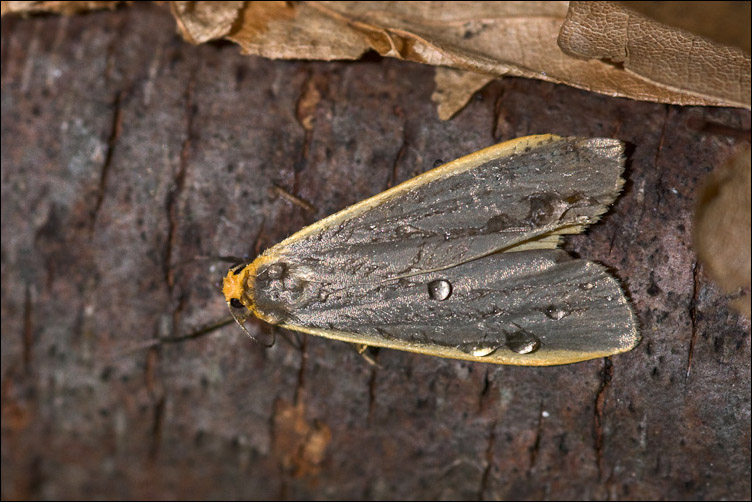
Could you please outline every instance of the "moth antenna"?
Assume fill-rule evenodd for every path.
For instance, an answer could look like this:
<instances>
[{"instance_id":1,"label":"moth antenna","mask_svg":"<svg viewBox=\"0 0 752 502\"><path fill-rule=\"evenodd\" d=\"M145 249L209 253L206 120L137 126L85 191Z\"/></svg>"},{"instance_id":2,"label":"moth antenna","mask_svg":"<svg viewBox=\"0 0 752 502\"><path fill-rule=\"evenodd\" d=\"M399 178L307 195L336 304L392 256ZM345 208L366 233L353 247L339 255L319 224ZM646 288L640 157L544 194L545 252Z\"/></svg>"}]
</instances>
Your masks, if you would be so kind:
<instances>
[{"instance_id":1,"label":"moth antenna","mask_svg":"<svg viewBox=\"0 0 752 502\"><path fill-rule=\"evenodd\" d=\"M165 336L156 338L140 343L117 354L114 359L119 359L130 356L141 351L162 345L179 343L190 340L199 338L227 325L232 322L233 318L225 318L221 320L208 325L188 334L173 337Z\"/></svg>"},{"instance_id":2,"label":"moth antenna","mask_svg":"<svg viewBox=\"0 0 752 502\"><path fill-rule=\"evenodd\" d=\"M276 335L274 332L271 343L267 344L263 342L251 334L247 329L241 322L234 312L230 311L232 316L236 322L246 334L250 339L266 348L270 348L275 345L276 341Z\"/></svg>"},{"instance_id":3,"label":"moth antenna","mask_svg":"<svg viewBox=\"0 0 752 502\"><path fill-rule=\"evenodd\" d=\"M162 339L154 339L139 344L119 352L111 356L110 359L111 361L115 361L127 358L132 356L142 351L158 346L162 344Z\"/></svg>"}]
</instances>

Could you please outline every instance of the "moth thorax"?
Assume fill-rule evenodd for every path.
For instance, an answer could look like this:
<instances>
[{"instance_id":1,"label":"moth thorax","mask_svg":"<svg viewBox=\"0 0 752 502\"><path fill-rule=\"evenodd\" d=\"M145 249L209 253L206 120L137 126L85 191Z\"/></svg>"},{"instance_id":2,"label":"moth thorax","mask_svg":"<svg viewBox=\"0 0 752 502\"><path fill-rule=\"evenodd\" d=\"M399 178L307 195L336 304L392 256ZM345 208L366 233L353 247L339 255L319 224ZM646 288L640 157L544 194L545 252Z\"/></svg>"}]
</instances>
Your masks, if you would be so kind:
<instances>
[{"instance_id":1,"label":"moth thorax","mask_svg":"<svg viewBox=\"0 0 752 502\"><path fill-rule=\"evenodd\" d=\"M281 323L288 319L305 290L306 282L295 273L295 268L284 262L273 262L259 269L255 279L254 292L256 309L268 322Z\"/></svg>"}]
</instances>

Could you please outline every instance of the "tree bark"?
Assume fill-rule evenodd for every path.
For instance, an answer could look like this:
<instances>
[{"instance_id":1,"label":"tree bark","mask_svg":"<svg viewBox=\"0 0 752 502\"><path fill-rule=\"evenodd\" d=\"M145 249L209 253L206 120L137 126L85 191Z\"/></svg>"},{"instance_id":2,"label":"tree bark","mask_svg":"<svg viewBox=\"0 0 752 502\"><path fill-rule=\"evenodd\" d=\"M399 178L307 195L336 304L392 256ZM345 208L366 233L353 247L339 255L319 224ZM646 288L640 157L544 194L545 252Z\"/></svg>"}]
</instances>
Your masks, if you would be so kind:
<instances>
[{"instance_id":1,"label":"tree bark","mask_svg":"<svg viewBox=\"0 0 752 502\"><path fill-rule=\"evenodd\" d=\"M136 7L72 17L3 18L2 27L2 499L195 498L440 499L750 499L750 322L729 309L727 300L705 276L691 247L693 201L699 181L746 139L728 133L751 128L747 110L670 106L612 98L537 81L508 78L491 83L452 121L440 122L431 99L434 68L370 56L355 62L276 61L244 56L231 44L188 45L177 37L170 15L156 6ZM218 286L232 256L251 257L306 225L431 168L438 159L448 161L503 140L536 133L620 138L630 144L625 190L613 208L585 235L568 238L567 250L608 265L627 287L640 320L643 342L634 351L611 358L549 368L509 367L442 359L389 350L375 351L378 366L370 365L346 344L288 333L267 351L230 325L195 339L132 350L159 337L180 337L229 316ZM275 330L260 321L251 328L266 336ZM285 191L312 205L290 203Z\"/></svg>"}]
</instances>

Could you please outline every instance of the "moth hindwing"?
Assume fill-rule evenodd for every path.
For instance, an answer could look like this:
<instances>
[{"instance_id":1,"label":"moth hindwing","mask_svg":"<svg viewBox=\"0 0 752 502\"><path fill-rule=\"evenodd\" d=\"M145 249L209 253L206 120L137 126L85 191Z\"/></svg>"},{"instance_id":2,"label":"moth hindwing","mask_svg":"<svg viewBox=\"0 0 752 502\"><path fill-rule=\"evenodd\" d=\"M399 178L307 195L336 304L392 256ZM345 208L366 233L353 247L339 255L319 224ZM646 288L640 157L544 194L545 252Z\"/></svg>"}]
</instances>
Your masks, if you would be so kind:
<instances>
[{"instance_id":1,"label":"moth hindwing","mask_svg":"<svg viewBox=\"0 0 752 502\"><path fill-rule=\"evenodd\" d=\"M634 348L640 340L635 315L617 280L599 264L570 256L557 247L562 234L578 233L601 216L617 196L623 183L624 145L618 140L599 138L569 138L540 134L505 142L450 162L310 225L266 251L250 264L230 269L224 281L224 294L234 316L240 324L252 315L282 327L347 342L405 350L438 356L504 364L531 365L564 364L616 354Z\"/></svg>"}]
</instances>

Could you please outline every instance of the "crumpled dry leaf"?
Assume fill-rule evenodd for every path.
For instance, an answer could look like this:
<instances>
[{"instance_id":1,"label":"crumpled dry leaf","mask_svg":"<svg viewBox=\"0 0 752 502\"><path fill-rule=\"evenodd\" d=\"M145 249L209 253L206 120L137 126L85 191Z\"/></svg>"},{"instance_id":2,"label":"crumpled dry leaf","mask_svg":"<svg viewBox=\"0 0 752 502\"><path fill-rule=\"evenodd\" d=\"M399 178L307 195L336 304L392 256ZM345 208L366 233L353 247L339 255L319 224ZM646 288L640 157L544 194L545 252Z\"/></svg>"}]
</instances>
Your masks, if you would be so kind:
<instances>
[{"instance_id":1,"label":"crumpled dry leaf","mask_svg":"<svg viewBox=\"0 0 752 502\"><path fill-rule=\"evenodd\" d=\"M613 96L674 104L750 107L750 56L742 51L650 20L616 3L608 2L530 2L449 2L211 2L172 2L171 8L182 35L195 44L222 36L240 45L243 53L273 58L334 60L359 58L370 49L384 56L472 72L479 75L440 71L434 101L440 104L442 117L448 117L460 109L485 79L504 75L535 78ZM19 4L50 5L65 2L2 2ZM74 2L70 4L108 4L113 2Z\"/></svg>"},{"instance_id":2,"label":"crumpled dry leaf","mask_svg":"<svg viewBox=\"0 0 752 502\"><path fill-rule=\"evenodd\" d=\"M747 1L628 1L628 8L663 24L677 27L723 44L738 47L748 53L752 50L750 23L752 15L752 4Z\"/></svg>"},{"instance_id":3,"label":"crumpled dry leaf","mask_svg":"<svg viewBox=\"0 0 752 502\"><path fill-rule=\"evenodd\" d=\"M465 106L474 93L496 78L495 76L486 75L443 67L436 67L435 79L436 88L431 97L433 102L437 104L438 115L441 120L448 120Z\"/></svg>"},{"instance_id":4,"label":"crumpled dry leaf","mask_svg":"<svg viewBox=\"0 0 752 502\"><path fill-rule=\"evenodd\" d=\"M2 1L0 7L0 15L11 14L26 14L46 12L63 14L64 15L72 15L77 13L106 8L113 9L119 4L124 2L116 1Z\"/></svg>"},{"instance_id":5,"label":"crumpled dry leaf","mask_svg":"<svg viewBox=\"0 0 752 502\"><path fill-rule=\"evenodd\" d=\"M347 24L335 19L304 3L296 4L280 1L270 2L248 2L241 13L242 19L227 38L240 45L244 54L265 56L269 58L330 60L341 59L357 59L370 47L359 32L350 28Z\"/></svg>"},{"instance_id":6,"label":"crumpled dry leaf","mask_svg":"<svg viewBox=\"0 0 752 502\"><path fill-rule=\"evenodd\" d=\"M709 105L749 107L752 90L750 83L750 57L740 49L721 45L697 35L659 23L626 8L619 4L610 2L587 2L575 1L571 3L558 40L559 45L564 52L575 57L604 60L623 65L624 70L662 88L681 90L680 101L670 101L679 104L694 104L695 98Z\"/></svg>"},{"instance_id":7,"label":"crumpled dry leaf","mask_svg":"<svg viewBox=\"0 0 752 502\"><path fill-rule=\"evenodd\" d=\"M752 316L752 304L750 296L752 245L751 225L752 193L752 181L751 148L746 146L708 177L699 192L695 221L694 238L696 251L711 277L720 285L724 292L736 296L732 304L735 308L748 316Z\"/></svg>"},{"instance_id":8,"label":"crumpled dry leaf","mask_svg":"<svg viewBox=\"0 0 752 502\"><path fill-rule=\"evenodd\" d=\"M240 44L245 53L269 57L327 59L357 58L370 47L381 55L497 76L506 75L536 78L614 96L676 104L749 106L749 101L740 100L744 88L744 78L739 79L734 76L749 71L749 57L735 49L708 42L706 51L719 53L713 61L722 60L735 67L727 80L722 72L702 74L713 81L705 83L701 93L695 87L696 74L686 74L669 81L648 79L642 75L606 61L571 57L560 50L557 41L569 4L564 2L307 2L273 8L250 3L245 8L244 20L228 38ZM452 102L436 99L443 104L442 116L449 116L464 105L456 96L470 93L445 86L464 79L443 76L436 95L452 96ZM669 40L682 30L666 27L661 33L664 38L653 42L654 52L661 40ZM570 24L570 39L577 33L577 25ZM592 27L581 23L579 29L587 31ZM480 77L465 77L475 83ZM616 4L613 9L627 10Z\"/></svg>"},{"instance_id":9,"label":"crumpled dry leaf","mask_svg":"<svg viewBox=\"0 0 752 502\"><path fill-rule=\"evenodd\" d=\"M238 17L238 11L243 7L244 1L174 1L170 3L171 11L178 24L178 28L186 41L195 45L219 38L227 34Z\"/></svg>"}]
</instances>

